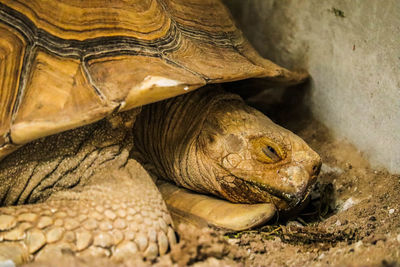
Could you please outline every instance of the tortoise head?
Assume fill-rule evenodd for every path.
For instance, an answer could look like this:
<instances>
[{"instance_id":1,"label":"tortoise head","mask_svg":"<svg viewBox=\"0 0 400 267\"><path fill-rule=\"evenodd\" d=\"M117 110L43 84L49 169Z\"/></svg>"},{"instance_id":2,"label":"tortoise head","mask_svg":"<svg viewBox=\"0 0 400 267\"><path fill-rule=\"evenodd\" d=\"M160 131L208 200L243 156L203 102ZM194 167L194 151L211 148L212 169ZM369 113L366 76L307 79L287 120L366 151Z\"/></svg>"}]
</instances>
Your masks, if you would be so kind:
<instances>
[{"instance_id":1,"label":"tortoise head","mask_svg":"<svg viewBox=\"0 0 400 267\"><path fill-rule=\"evenodd\" d=\"M217 194L233 202L248 203L262 203L269 202L274 204L278 210L290 210L296 207L306 199L319 172L321 164L320 156L314 151L299 137L293 133L277 125L262 113L246 105L241 101L236 100L222 103L213 107L203 125L198 144L208 163L214 167L213 183L217 186Z\"/></svg>"}]
</instances>

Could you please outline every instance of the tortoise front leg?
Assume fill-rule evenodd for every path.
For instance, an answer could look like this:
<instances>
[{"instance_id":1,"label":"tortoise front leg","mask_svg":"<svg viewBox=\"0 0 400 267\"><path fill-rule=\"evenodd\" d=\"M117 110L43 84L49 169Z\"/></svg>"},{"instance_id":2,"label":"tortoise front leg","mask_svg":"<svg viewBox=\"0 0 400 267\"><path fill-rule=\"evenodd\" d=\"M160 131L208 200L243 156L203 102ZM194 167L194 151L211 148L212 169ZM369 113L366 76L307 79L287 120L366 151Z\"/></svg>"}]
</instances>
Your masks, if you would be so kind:
<instances>
[{"instance_id":1,"label":"tortoise front leg","mask_svg":"<svg viewBox=\"0 0 400 267\"><path fill-rule=\"evenodd\" d=\"M9 259L18 264L29 261L50 261L51 265L60 265L55 260L57 255L65 258L69 256L86 259L106 257L116 261L135 259L135 255L149 259L164 253L176 242L171 220L163 200L153 181L140 164L129 157L133 146L132 127L137 110L116 115L108 121L104 120L92 125L36 141L23 147L0 162L0 205L7 206L0 208L0 266Z\"/></svg>"},{"instance_id":2,"label":"tortoise front leg","mask_svg":"<svg viewBox=\"0 0 400 267\"><path fill-rule=\"evenodd\" d=\"M159 192L150 177L140 164L133 160L129 160L126 166L120 170L97 173L91 183L79 189L55 193L45 203L0 208L0 265L10 259L17 265L34 260L40 262L51 262L56 263L56 258L71 256L85 259L107 257L114 261L119 262L132 259L135 255L149 259L165 254L171 245L176 243L175 235L169 213Z\"/></svg>"}]
</instances>

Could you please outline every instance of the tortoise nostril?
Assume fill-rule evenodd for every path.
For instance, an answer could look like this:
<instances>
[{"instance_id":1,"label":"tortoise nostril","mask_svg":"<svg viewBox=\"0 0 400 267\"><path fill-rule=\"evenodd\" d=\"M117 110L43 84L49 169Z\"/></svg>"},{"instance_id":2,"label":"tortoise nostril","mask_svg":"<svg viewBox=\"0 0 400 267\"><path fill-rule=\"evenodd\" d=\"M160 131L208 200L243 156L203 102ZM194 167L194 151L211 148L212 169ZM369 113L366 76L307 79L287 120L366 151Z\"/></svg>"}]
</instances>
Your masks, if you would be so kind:
<instances>
[{"instance_id":1,"label":"tortoise nostril","mask_svg":"<svg viewBox=\"0 0 400 267\"><path fill-rule=\"evenodd\" d=\"M318 174L320 170L321 166L321 162L317 162L319 163L315 164L312 168L314 174Z\"/></svg>"},{"instance_id":2,"label":"tortoise nostril","mask_svg":"<svg viewBox=\"0 0 400 267\"><path fill-rule=\"evenodd\" d=\"M317 165L314 165L313 168L314 173L317 169Z\"/></svg>"}]
</instances>

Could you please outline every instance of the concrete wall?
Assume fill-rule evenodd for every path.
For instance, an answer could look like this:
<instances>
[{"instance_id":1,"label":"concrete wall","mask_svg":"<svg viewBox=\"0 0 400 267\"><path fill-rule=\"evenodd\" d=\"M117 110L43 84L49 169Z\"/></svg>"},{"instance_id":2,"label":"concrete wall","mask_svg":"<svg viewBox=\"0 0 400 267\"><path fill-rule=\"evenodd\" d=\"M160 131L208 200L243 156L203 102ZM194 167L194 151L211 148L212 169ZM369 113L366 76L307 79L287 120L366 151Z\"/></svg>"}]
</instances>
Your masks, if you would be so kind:
<instances>
[{"instance_id":1,"label":"concrete wall","mask_svg":"<svg viewBox=\"0 0 400 267\"><path fill-rule=\"evenodd\" d=\"M330 128L337 137L347 139L361 150L375 167L384 167L394 173L400 173L400 0L354 0L350 1L342 0L321 1L316 0L225 0L244 32L262 55L284 66L291 68L299 67L307 69L312 76L310 98L310 106L314 116Z\"/></svg>"}]
</instances>

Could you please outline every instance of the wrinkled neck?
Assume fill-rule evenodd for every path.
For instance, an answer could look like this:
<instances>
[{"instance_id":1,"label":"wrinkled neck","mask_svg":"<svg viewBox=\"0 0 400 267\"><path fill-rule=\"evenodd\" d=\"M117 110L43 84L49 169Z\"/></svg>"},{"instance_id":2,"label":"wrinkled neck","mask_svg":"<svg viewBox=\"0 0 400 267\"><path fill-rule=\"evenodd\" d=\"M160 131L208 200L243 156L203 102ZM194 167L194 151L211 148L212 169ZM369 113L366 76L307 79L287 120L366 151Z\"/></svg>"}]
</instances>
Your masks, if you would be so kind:
<instances>
[{"instance_id":1,"label":"wrinkled neck","mask_svg":"<svg viewBox=\"0 0 400 267\"><path fill-rule=\"evenodd\" d=\"M137 117L134 128L134 142L135 148L139 153L141 161L151 165L151 169L158 177L173 181L177 184L192 190L217 194L219 189L216 180L215 168L209 160L204 155L199 144L199 136L202 131L203 125L213 106L221 104L221 101L226 101L231 99L238 100L238 96L232 94L228 94L214 87L208 87L191 93L143 107L141 114Z\"/></svg>"},{"instance_id":2,"label":"wrinkled neck","mask_svg":"<svg viewBox=\"0 0 400 267\"><path fill-rule=\"evenodd\" d=\"M218 194L219 190L219 186L216 182L215 166L213 164L199 149L198 143L195 138L193 141L182 154L183 156L183 160L179 162L175 162L177 168L179 168L179 175L175 176L174 182L178 182L180 186L199 192L203 193L207 193Z\"/></svg>"}]
</instances>

